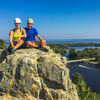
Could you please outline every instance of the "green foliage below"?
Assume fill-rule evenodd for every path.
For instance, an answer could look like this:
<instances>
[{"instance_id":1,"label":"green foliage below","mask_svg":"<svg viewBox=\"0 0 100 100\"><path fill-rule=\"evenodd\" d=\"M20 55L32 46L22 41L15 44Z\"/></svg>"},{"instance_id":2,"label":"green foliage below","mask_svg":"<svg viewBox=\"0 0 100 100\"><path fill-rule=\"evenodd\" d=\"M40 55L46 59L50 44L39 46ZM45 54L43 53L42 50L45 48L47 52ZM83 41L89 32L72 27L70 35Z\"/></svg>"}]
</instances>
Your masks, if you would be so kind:
<instances>
[{"instance_id":1,"label":"green foliage below","mask_svg":"<svg viewBox=\"0 0 100 100\"><path fill-rule=\"evenodd\" d=\"M100 61L100 49L98 48L93 49L91 48L87 48L81 51L76 51L75 48L70 48L69 51L69 55L68 56L69 58L74 60L79 59L92 58L96 58L96 61Z\"/></svg>"},{"instance_id":2,"label":"green foliage below","mask_svg":"<svg viewBox=\"0 0 100 100\"><path fill-rule=\"evenodd\" d=\"M5 45L5 41L2 39L0 39L0 49L6 49L7 47L7 45Z\"/></svg>"},{"instance_id":3,"label":"green foliage below","mask_svg":"<svg viewBox=\"0 0 100 100\"><path fill-rule=\"evenodd\" d=\"M73 47L71 46L80 46L78 47L85 46L100 46L100 43L69 43L59 44L55 44L51 43L47 45L51 46L49 45L55 45L59 46L63 45L63 47L68 48L69 46Z\"/></svg>"},{"instance_id":4,"label":"green foliage below","mask_svg":"<svg viewBox=\"0 0 100 100\"><path fill-rule=\"evenodd\" d=\"M71 46L100 46L100 43L66 43L66 45Z\"/></svg>"},{"instance_id":5,"label":"green foliage below","mask_svg":"<svg viewBox=\"0 0 100 100\"><path fill-rule=\"evenodd\" d=\"M74 75L73 73L72 79L73 83L77 86L76 87L78 94L80 100L100 100L100 94L95 93L91 92L90 93L90 88L88 88L90 87L86 88L86 84L82 76L83 75L78 74L80 73L75 73Z\"/></svg>"},{"instance_id":6,"label":"green foliage below","mask_svg":"<svg viewBox=\"0 0 100 100\"><path fill-rule=\"evenodd\" d=\"M65 50L69 47L64 44L49 44L47 45L51 47L50 48L56 53L65 54L68 52Z\"/></svg>"},{"instance_id":7,"label":"green foliage below","mask_svg":"<svg viewBox=\"0 0 100 100\"><path fill-rule=\"evenodd\" d=\"M100 46L100 43L71 43L59 44L55 44L51 43L47 45L50 46L51 49L56 53L64 54L68 51L65 50L68 49L69 46L73 47L74 46L81 46L79 47L84 46Z\"/></svg>"}]
</instances>

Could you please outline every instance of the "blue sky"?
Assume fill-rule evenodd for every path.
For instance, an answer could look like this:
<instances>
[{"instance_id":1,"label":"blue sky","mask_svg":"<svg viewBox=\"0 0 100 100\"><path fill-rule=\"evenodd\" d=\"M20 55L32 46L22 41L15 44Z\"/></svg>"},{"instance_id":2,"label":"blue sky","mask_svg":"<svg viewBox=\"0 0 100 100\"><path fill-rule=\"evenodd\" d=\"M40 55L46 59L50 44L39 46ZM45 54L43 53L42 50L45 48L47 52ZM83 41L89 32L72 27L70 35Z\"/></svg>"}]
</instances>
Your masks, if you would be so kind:
<instances>
[{"instance_id":1,"label":"blue sky","mask_svg":"<svg viewBox=\"0 0 100 100\"><path fill-rule=\"evenodd\" d=\"M100 39L100 0L5 0L1 0L0 3L0 38L4 39L8 39L9 37L9 31L14 28L14 19L18 17L19 18L20 18L22 22L21 27L22 28L26 27L27 20L28 18L32 18L34 20L34 24L33 27L37 29L40 35L43 39Z\"/></svg>"}]
</instances>

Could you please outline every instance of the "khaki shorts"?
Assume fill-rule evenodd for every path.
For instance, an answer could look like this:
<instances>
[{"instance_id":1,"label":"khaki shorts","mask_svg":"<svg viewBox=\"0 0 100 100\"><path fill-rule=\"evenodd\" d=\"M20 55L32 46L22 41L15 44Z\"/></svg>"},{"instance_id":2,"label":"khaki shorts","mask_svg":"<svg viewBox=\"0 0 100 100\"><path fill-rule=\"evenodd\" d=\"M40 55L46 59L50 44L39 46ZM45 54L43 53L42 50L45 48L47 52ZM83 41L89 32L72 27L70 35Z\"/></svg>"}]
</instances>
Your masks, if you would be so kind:
<instances>
[{"instance_id":1,"label":"khaki shorts","mask_svg":"<svg viewBox=\"0 0 100 100\"><path fill-rule=\"evenodd\" d=\"M34 44L39 45L40 48L41 46L41 45L40 41L29 41L32 43L36 43ZM30 47L27 45L26 45L26 47ZM27 42L25 43L27 44Z\"/></svg>"},{"instance_id":2,"label":"khaki shorts","mask_svg":"<svg viewBox=\"0 0 100 100\"><path fill-rule=\"evenodd\" d=\"M39 41L29 41L36 44L39 44L41 42Z\"/></svg>"}]
</instances>

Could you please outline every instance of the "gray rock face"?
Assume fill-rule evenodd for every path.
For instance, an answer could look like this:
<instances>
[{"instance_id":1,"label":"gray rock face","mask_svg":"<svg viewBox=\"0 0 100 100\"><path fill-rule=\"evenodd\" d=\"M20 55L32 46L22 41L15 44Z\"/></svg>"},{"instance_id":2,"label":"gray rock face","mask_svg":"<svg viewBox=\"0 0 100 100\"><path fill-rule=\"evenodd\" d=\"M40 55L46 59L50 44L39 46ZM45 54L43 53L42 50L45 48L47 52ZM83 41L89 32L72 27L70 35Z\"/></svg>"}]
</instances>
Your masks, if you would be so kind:
<instances>
[{"instance_id":1,"label":"gray rock face","mask_svg":"<svg viewBox=\"0 0 100 100\"><path fill-rule=\"evenodd\" d=\"M47 47L49 51L48 52L44 52L40 50L36 49L23 49L17 50L14 54L10 55L7 56L5 60L3 60L0 64L0 100L5 100L3 99L9 100L8 97L11 100L79 100L76 89L75 85L73 84L69 78L69 70L66 66L67 64L67 60L65 57L61 57L61 55L57 54L56 54L48 47ZM1 54L2 56L3 58L3 54Z\"/></svg>"}]
</instances>

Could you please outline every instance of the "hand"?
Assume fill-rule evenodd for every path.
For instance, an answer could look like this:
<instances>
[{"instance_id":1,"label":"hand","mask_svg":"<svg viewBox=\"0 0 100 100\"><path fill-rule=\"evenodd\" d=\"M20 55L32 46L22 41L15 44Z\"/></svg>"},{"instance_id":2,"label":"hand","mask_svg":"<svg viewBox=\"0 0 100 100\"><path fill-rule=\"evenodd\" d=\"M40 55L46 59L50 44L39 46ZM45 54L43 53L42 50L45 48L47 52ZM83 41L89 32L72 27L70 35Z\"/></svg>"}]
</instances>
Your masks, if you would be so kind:
<instances>
[{"instance_id":1,"label":"hand","mask_svg":"<svg viewBox=\"0 0 100 100\"><path fill-rule=\"evenodd\" d=\"M44 40L42 40L42 44L46 45L46 41Z\"/></svg>"},{"instance_id":2,"label":"hand","mask_svg":"<svg viewBox=\"0 0 100 100\"><path fill-rule=\"evenodd\" d=\"M14 48L14 45L12 43L11 47Z\"/></svg>"}]
</instances>

